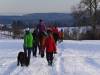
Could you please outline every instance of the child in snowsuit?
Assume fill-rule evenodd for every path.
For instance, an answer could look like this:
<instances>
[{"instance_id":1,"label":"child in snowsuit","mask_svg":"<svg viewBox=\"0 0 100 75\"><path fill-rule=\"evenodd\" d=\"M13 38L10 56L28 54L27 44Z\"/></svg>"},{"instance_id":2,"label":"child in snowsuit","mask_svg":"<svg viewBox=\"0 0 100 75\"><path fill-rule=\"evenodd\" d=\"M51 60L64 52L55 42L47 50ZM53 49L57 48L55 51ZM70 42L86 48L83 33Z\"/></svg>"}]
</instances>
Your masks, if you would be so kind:
<instances>
[{"instance_id":1,"label":"child in snowsuit","mask_svg":"<svg viewBox=\"0 0 100 75\"><path fill-rule=\"evenodd\" d=\"M56 53L56 45L54 39L52 35L52 31L51 30L47 30L48 35L46 39L45 45L46 51L46 58L49 66L50 64L52 67L53 59L53 54Z\"/></svg>"},{"instance_id":2,"label":"child in snowsuit","mask_svg":"<svg viewBox=\"0 0 100 75\"><path fill-rule=\"evenodd\" d=\"M33 45L33 38L32 34L28 28L25 32L24 39L24 51L28 58L28 62L30 63L31 52Z\"/></svg>"}]
</instances>

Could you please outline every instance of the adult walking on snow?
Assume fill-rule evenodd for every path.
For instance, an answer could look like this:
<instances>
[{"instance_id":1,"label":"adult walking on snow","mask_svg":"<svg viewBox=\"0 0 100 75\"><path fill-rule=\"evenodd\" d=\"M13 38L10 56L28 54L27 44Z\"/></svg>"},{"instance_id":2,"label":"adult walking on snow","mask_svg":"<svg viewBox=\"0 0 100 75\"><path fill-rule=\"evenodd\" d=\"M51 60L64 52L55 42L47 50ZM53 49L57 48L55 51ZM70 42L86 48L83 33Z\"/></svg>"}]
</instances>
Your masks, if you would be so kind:
<instances>
[{"instance_id":1,"label":"adult walking on snow","mask_svg":"<svg viewBox=\"0 0 100 75\"><path fill-rule=\"evenodd\" d=\"M46 57L48 64L48 65L52 66L53 60L53 54L56 53L56 45L54 39L52 35L52 31L51 30L47 30L48 35L46 39L45 45L46 51Z\"/></svg>"},{"instance_id":2,"label":"adult walking on snow","mask_svg":"<svg viewBox=\"0 0 100 75\"><path fill-rule=\"evenodd\" d=\"M24 40L24 51L26 54L28 58L28 62L30 63L31 52L33 45L33 38L32 34L29 29L28 27L25 31Z\"/></svg>"},{"instance_id":3,"label":"adult walking on snow","mask_svg":"<svg viewBox=\"0 0 100 75\"><path fill-rule=\"evenodd\" d=\"M54 26L52 29L53 33L53 35L56 45L57 43L57 42L59 39L59 32L57 26Z\"/></svg>"},{"instance_id":4,"label":"adult walking on snow","mask_svg":"<svg viewBox=\"0 0 100 75\"><path fill-rule=\"evenodd\" d=\"M64 30L62 28L60 32L59 30L59 42L63 42L64 36Z\"/></svg>"},{"instance_id":5,"label":"adult walking on snow","mask_svg":"<svg viewBox=\"0 0 100 75\"><path fill-rule=\"evenodd\" d=\"M37 28L39 33L40 34L44 32L46 32L46 27L44 22L41 18L39 21L39 23Z\"/></svg>"},{"instance_id":6,"label":"adult walking on snow","mask_svg":"<svg viewBox=\"0 0 100 75\"><path fill-rule=\"evenodd\" d=\"M39 54L42 56L40 57L44 57L44 48L46 35L46 28L45 24L43 20L39 20L39 23L37 28L38 30L38 40L39 44L38 42L39 48Z\"/></svg>"},{"instance_id":7,"label":"adult walking on snow","mask_svg":"<svg viewBox=\"0 0 100 75\"><path fill-rule=\"evenodd\" d=\"M32 32L33 38L33 45L32 52L34 57L37 57L37 53L38 41L38 35L37 31L38 33L37 29L34 29L33 34Z\"/></svg>"}]
</instances>

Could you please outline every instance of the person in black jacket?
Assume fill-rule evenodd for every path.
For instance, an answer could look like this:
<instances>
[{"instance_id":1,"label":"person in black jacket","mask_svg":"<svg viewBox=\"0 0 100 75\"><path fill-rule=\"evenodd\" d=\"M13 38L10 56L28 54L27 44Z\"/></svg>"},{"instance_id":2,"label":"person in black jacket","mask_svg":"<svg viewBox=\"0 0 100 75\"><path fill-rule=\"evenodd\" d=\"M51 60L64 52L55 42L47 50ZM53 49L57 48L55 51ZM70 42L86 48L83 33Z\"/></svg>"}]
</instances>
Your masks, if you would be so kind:
<instances>
[{"instance_id":1,"label":"person in black jacket","mask_svg":"<svg viewBox=\"0 0 100 75\"><path fill-rule=\"evenodd\" d=\"M37 57L37 53L38 41L38 33L37 29L35 29L32 34L35 42L33 44L32 52L34 57Z\"/></svg>"}]
</instances>

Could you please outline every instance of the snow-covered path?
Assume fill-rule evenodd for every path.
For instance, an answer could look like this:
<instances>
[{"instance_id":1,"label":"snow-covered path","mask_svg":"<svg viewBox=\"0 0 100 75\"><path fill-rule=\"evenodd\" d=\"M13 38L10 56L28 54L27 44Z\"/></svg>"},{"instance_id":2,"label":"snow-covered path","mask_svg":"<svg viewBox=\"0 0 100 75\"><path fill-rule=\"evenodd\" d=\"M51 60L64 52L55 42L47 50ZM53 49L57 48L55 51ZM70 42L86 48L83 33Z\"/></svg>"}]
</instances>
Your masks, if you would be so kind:
<instances>
[{"instance_id":1,"label":"snow-covered path","mask_svg":"<svg viewBox=\"0 0 100 75\"><path fill-rule=\"evenodd\" d=\"M23 41L21 40L0 40L0 75L99 75L100 73L100 41L70 41L68 40L61 43L57 45L58 52L59 53L55 55L54 61L54 65L51 67L47 65L47 63L46 58L41 58L39 55L37 58L31 57L31 62L29 67L24 67L16 66L17 62L16 58L18 53L18 52L24 50L22 49Z\"/></svg>"}]
</instances>

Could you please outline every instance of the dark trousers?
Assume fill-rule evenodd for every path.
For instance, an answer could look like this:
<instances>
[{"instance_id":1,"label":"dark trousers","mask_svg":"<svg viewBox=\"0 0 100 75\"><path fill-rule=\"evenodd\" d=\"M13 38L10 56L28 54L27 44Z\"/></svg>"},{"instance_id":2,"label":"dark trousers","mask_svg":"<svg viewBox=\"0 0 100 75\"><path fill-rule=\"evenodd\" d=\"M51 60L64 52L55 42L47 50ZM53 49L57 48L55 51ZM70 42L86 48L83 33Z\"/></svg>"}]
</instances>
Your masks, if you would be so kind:
<instances>
[{"instance_id":1,"label":"dark trousers","mask_svg":"<svg viewBox=\"0 0 100 75\"><path fill-rule=\"evenodd\" d=\"M33 56L37 56L37 45L34 45L32 49Z\"/></svg>"},{"instance_id":2,"label":"dark trousers","mask_svg":"<svg viewBox=\"0 0 100 75\"><path fill-rule=\"evenodd\" d=\"M31 52L32 48L25 48L24 46L24 51L28 58L28 62L30 63Z\"/></svg>"},{"instance_id":3,"label":"dark trousers","mask_svg":"<svg viewBox=\"0 0 100 75\"><path fill-rule=\"evenodd\" d=\"M44 55L44 50L42 50L41 52L41 56L43 59Z\"/></svg>"},{"instance_id":4,"label":"dark trousers","mask_svg":"<svg viewBox=\"0 0 100 75\"><path fill-rule=\"evenodd\" d=\"M48 64L52 65L53 59L53 52L46 52L46 57Z\"/></svg>"},{"instance_id":5,"label":"dark trousers","mask_svg":"<svg viewBox=\"0 0 100 75\"><path fill-rule=\"evenodd\" d=\"M39 48L39 56L40 54L43 59L44 56L44 50L40 45Z\"/></svg>"}]
</instances>

